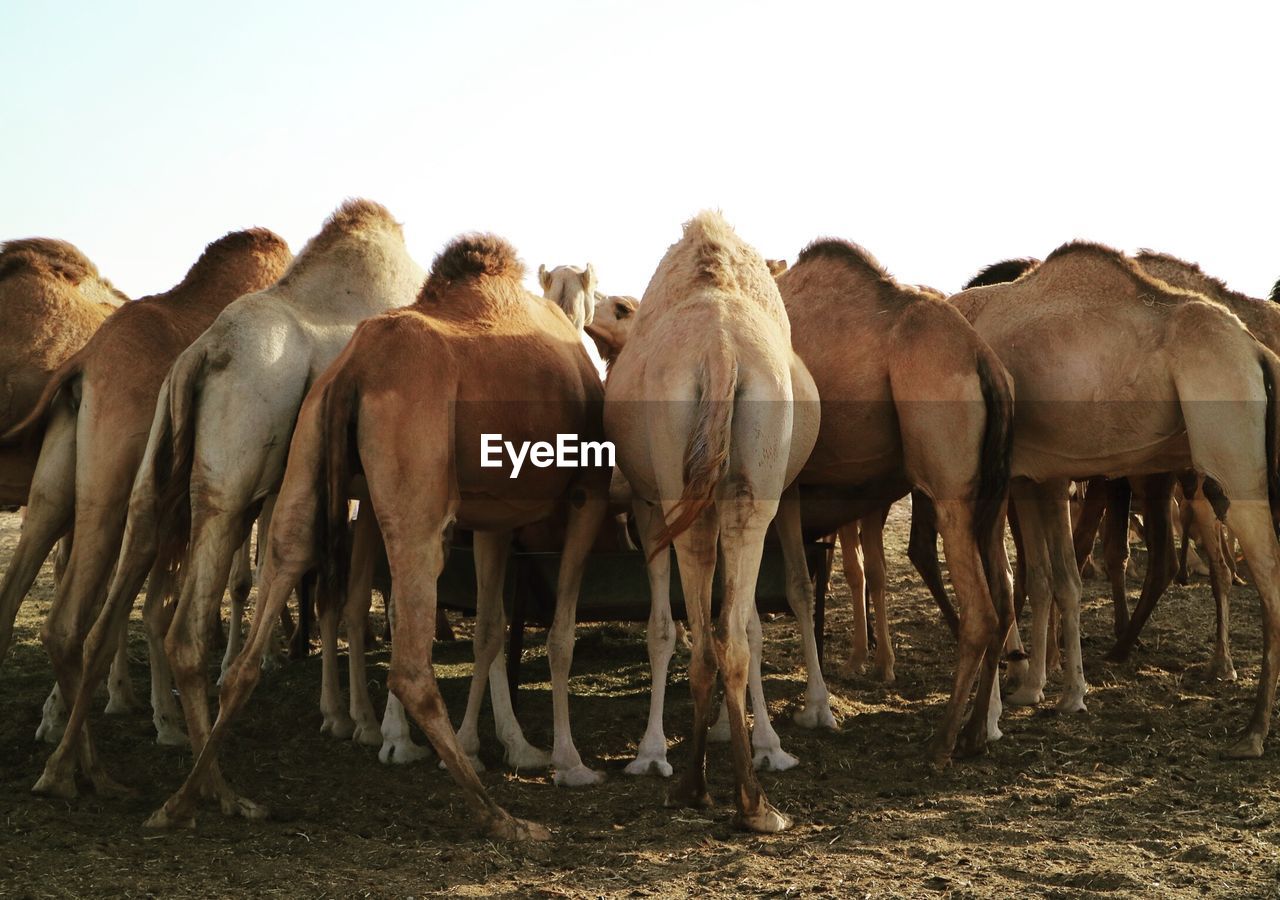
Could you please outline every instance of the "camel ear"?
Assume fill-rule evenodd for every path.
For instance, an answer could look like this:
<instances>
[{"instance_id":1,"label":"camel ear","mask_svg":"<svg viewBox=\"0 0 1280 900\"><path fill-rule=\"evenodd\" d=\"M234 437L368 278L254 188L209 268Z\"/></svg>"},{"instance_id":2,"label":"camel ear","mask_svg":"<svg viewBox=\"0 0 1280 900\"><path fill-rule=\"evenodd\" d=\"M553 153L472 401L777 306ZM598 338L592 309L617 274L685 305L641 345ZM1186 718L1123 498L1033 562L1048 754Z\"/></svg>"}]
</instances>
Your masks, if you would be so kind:
<instances>
[{"instance_id":1,"label":"camel ear","mask_svg":"<svg viewBox=\"0 0 1280 900\"><path fill-rule=\"evenodd\" d=\"M630 316L635 310L634 304L625 299L621 299L615 302L615 307L614 311L615 319L622 320Z\"/></svg>"},{"instance_id":2,"label":"camel ear","mask_svg":"<svg viewBox=\"0 0 1280 900\"><path fill-rule=\"evenodd\" d=\"M543 291L545 292L550 289L551 283L550 273L549 275L544 264L540 264L538 274L539 283Z\"/></svg>"},{"instance_id":3,"label":"camel ear","mask_svg":"<svg viewBox=\"0 0 1280 900\"><path fill-rule=\"evenodd\" d=\"M788 262L784 259L768 259L766 263L771 273L775 278L784 273L788 268Z\"/></svg>"},{"instance_id":4,"label":"camel ear","mask_svg":"<svg viewBox=\"0 0 1280 900\"><path fill-rule=\"evenodd\" d=\"M590 296L594 295L596 284L596 276L592 264L588 262L585 270L581 277L582 286L584 291Z\"/></svg>"}]
</instances>

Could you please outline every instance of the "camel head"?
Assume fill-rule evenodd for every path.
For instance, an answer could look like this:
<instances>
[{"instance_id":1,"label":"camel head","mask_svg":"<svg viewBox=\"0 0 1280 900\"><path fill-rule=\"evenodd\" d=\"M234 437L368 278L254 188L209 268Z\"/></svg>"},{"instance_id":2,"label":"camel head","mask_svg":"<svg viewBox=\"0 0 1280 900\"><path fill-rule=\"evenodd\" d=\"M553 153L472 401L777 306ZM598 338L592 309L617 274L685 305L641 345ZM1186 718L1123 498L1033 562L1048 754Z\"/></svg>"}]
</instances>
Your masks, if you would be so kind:
<instances>
[{"instance_id":1,"label":"camel head","mask_svg":"<svg viewBox=\"0 0 1280 900\"><path fill-rule=\"evenodd\" d=\"M781 259L766 259L765 262L772 276L776 278L786 272L789 266L787 260Z\"/></svg>"},{"instance_id":2,"label":"camel head","mask_svg":"<svg viewBox=\"0 0 1280 900\"><path fill-rule=\"evenodd\" d=\"M581 329L591 324L594 310L593 299L596 294L596 276L592 265L588 263L584 270L573 266L559 266L549 271L540 264L538 276L543 296L557 305L564 311L576 328Z\"/></svg>"},{"instance_id":3,"label":"camel head","mask_svg":"<svg viewBox=\"0 0 1280 900\"><path fill-rule=\"evenodd\" d=\"M594 340L601 357L606 363L611 365L623 348L630 333L638 306L638 301L634 298L626 296L607 296L596 292L594 303L594 313L585 328L586 333Z\"/></svg>"}]
</instances>

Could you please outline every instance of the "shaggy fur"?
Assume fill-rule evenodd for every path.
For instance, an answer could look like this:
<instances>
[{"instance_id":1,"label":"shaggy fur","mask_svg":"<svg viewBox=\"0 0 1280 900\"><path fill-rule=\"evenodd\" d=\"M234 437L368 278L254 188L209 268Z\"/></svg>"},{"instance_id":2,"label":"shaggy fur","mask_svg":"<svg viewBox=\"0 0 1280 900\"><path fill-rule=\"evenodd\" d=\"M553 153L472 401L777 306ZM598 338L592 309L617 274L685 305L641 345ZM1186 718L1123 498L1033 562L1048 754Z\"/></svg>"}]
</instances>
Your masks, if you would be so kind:
<instances>
[{"instance_id":1,"label":"shaggy fur","mask_svg":"<svg viewBox=\"0 0 1280 900\"><path fill-rule=\"evenodd\" d=\"M524 277L525 269L514 248L502 238L491 234L467 234L454 239L435 258L419 298L419 302L436 302L446 295L451 284L468 279L483 276L519 281Z\"/></svg>"}]
</instances>

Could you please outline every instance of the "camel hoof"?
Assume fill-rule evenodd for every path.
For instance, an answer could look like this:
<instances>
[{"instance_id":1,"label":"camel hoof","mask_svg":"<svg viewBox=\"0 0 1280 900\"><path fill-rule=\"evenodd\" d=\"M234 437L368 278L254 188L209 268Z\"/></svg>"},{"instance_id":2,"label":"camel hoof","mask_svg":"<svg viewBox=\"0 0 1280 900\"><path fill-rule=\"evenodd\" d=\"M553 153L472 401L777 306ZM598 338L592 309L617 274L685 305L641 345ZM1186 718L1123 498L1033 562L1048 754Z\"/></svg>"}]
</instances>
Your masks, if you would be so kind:
<instances>
[{"instance_id":1,"label":"camel hoof","mask_svg":"<svg viewBox=\"0 0 1280 900\"><path fill-rule=\"evenodd\" d=\"M1247 733L1235 743L1222 751L1221 756L1225 759L1243 760L1260 758L1263 753L1263 740L1261 736L1253 733Z\"/></svg>"},{"instance_id":2,"label":"camel hoof","mask_svg":"<svg viewBox=\"0 0 1280 900\"><path fill-rule=\"evenodd\" d=\"M319 733L328 735L339 740L349 740L355 732L355 723L348 715L325 715Z\"/></svg>"},{"instance_id":3,"label":"camel hoof","mask_svg":"<svg viewBox=\"0 0 1280 900\"><path fill-rule=\"evenodd\" d=\"M131 798L139 796L137 791L117 781L105 772L100 766L96 771L89 773L89 777L94 789L95 793L102 797L122 798Z\"/></svg>"},{"instance_id":4,"label":"camel hoof","mask_svg":"<svg viewBox=\"0 0 1280 900\"><path fill-rule=\"evenodd\" d=\"M351 739L361 745L371 747L381 747L384 741L379 724L375 721L370 722L356 722Z\"/></svg>"},{"instance_id":5,"label":"camel hoof","mask_svg":"<svg viewBox=\"0 0 1280 900\"><path fill-rule=\"evenodd\" d=\"M566 770L557 769L553 777L553 781L557 786L566 787L588 787L598 785L605 780L603 773L591 769L580 763L575 766Z\"/></svg>"},{"instance_id":6,"label":"camel hoof","mask_svg":"<svg viewBox=\"0 0 1280 900\"><path fill-rule=\"evenodd\" d=\"M1005 698L1006 704L1014 706L1036 706L1044 701L1044 694L1042 689L1029 686L1020 686Z\"/></svg>"},{"instance_id":7,"label":"camel hoof","mask_svg":"<svg viewBox=\"0 0 1280 900\"><path fill-rule=\"evenodd\" d=\"M892 666L882 667L877 666L873 673L875 678L886 684L893 684L896 680L895 672Z\"/></svg>"},{"instance_id":8,"label":"camel hoof","mask_svg":"<svg viewBox=\"0 0 1280 900\"><path fill-rule=\"evenodd\" d=\"M731 738L731 730L726 716L714 723L708 730L708 741L715 743L727 743Z\"/></svg>"},{"instance_id":9,"label":"camel hoof","mask_svg":"<svg viewBox=\"0 0 1280 900\"><path fill-rule=\"evenodd\" d=\"M960 736L956 744L954 755L963 758L971 758L984 755L989 751L988 740L984 729L977 731L966 729Z\"/></svg>"},{"instance_id":10,"label":"camel hoof","mask_svg":"<svg viewBox=\"0 0 1280 900\"><path fill-rule=\"evenodd\" d=\"M65 722L48 719L42 719L35 734L35 739L44 743L56 745L61 741L65 728Z\"/></svg>"},{"instance_id":11,"label":"camel hoof","mask_svg":"<svg viewBox=\"0 0 1280 900\"><path fill-rule=\"evenodd\" d=\"M841 677L848 678L852 678L861 674L865 669L867 662L865 658L859 659L855 657L849 657L839 668L838 673Z\"/></svg>"},{"instance_id":12,"label":"camel hoof","mask_svg":"<svg viewBox=\"0 0 1280 900\"><path fill-rule=\"evenodd\" d=\"M1209 681L1216 681L1235 682L1238 676L1230 659L1215 658L1208 666L1205 673L1205 679Z\"/></svg>"},{"instance_id":13,"label":"camel hoof","mask_svg":"<svg viewBox=\"0 0 1280 900\"><path fill-rule=\"evenodd\" d=\"M757 748L753 756L753 765L756 770L763 771L775 771L780 772L793 768L799 764L798 758L784 751L780 746L771 748Z\"/></svg>"},{"instance_id":14,"label":"camel hoof","mask_svg":"<svg viewBox=\"0 0 1280 900\"><path fill-rule=\"evenodd\" d=\"M403 765L420 761L429 757L431 753L430 748L416 744L408 737L401 739L384 741L381 745L379 756L380 763L387 764Z\"/></svg>"},{"instance_id":15,"label":"camel hoof","mask_svg":"<svg viewBox=\"0 0 1280 900\"><path fill-rule=\"evenodd\" d=\"M734 824L737 828L757 833L768 834L780 833L792 827L793 823L792 819L779 811L768 803L764 803L761 810L753 816L745 816L740 813L734 816Z\"/></svg>"},{"instance_id":16,"label":"camel hoof","mask_svg":"<svg viewBox=\"0 0 1280 900\"><path fill-rule=\"evenodd\" d=\"M173 725L165 723L156 723L156 743L161 746L184 747L189 746L189 740L186 734L179 728Z\"/></svg>"},{"instance_id":17,"label":"camel hoof","mask_svg":"<svg viewBox=\"0 0 1280 900\"><path fill-rule=\"evenodd\" d=\"M549 829L537 823L509 816L504 816L491 821L487 829L489 836L502 840L515 842L534 841L543 842L551 839L551 833Z\"/></svg>"},{"instance_id":18,"label":"camel hoof","mask_svg":"<svg viewBox=\"0 0 1280 900\"><path fill-rule=\"evenodd\" d=\"M69 775L65 776L57 776L46 770L31 789L31 793L56 799L71 800L77 798L78 794L74 778Z\"/></svg>"},{"instance_id":19,"label":"camel hoof","mask_svg":"<svg viewBox=\"0 0 1280 900\"><path fill-rule=\"evenodd\" d=\"M468 761L476 773L486 772L486 767L478 755L465 754ZM447 770L448 766L442 758L438 764L438 768L442 770ZM380 753L380 761L386 762Z\"/></svg>"},{"instance_id":20,"label":"camel hoof","mask_svg":"<svg viewBox=\"0 0 1280 900\"><path fill-rule=\"evenodd\" d=\"M267 806L236 795L220 798L220 805L223 815L229 817L239 817L252 821L265 820L269 815L269 810Z\"/></svg>"},{"instance_id":21,"label":"camel hoof","mask_svg":"<svg viewBox=\"0 0 1280 900\"><path fill-rule=\"evenodd\" d=\"M663 754L662 756L651 756L641 755L628 764L624 770L626 774L636 776L643 776L654 772L665 779L673 775L673 769Z\"/></svg>"},{"instance_id":22,"label":"camel hoof","mask_svg":"<svg viewBox=\"0 0 1280 900\"><path fill-rule=\"evenodd\" d=\"M132 713L138 708L138 702L128 695L112 694L104 710L105 715L124 715Z\"/></svg>"},{"instance_id":23,"label":"camel hoof","mask_svg":"<svg viewBox=\"0 0 1280 900\"><path fill-rule=\"evenodd\" d=\"M551 754L546 751L541 750L526 742L507 747L505 755L505 762L512 768L521 770L538 769L546 769L552 766Z\"/></svg>"},{"instance_id":24,"label":"camel hoof","mask_svg":"<svg viewBox=\"0 0 1280 900\"><path fill-rule=\"evenodd\" d=\"M705 809L713 807L713 802L708 792L704 789L697 790L687 788L680 784L669 787L664 800L664 806L671 808L684 808Z\"/></svg>"},{"instance_id":25,"label":"camel hoof","mask_svg":"<svg viewBox=\"0 0 1280 900\"><path fill-rule=\"evenodd\" d=\"M1084 713L1088 711L1084 699L1083 693L1079 694L1063 694L1060 698L1055 707L1056 711L1060 713Z\"/></svg>"},{"instance_id":26,"label":"camel hoof","mask_svg":"<svg viewBox=\"0 0 1280 900\"><path fill-rule=\"evenodd\" d=\"M195 817L193 811L178 812L169 810L167 803L152 814L144 823L143 827L156 830L182 828L195 829Z\"/></svg>"},{"instance_id":27,"label":"camel hoof","mask_svg":"<svg viewBox=\"0 0 1280 900\"><path fill-rule=\"evenodd\" d=\"M793 714L793 721L802 728L811 729L820 727L835 731L837 726L828 702L810 704Z\"/></svg>"}]
</instances>

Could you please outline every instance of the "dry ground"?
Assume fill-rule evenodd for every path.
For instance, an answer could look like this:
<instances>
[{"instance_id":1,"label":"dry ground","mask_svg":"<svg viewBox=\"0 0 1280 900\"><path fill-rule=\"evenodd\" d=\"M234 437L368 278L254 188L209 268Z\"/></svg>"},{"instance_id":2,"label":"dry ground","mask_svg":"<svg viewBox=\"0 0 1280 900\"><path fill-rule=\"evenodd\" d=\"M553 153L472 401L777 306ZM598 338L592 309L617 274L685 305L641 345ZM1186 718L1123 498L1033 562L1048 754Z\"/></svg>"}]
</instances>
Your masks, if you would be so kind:
<instances>
[{"instance_id":1,"label":"dry ground","mask_svg":"<svg viewBox=\"0 0 1280 900\"><path fill-rule=\"evenodd\" d=\"M609 773L604 786L581 793L555 788L544 775L503 771L487 730L488 787L510 810L554 826L550 844L512 847L475 837L454 784L433 764L380 767L375 751L319 735L318 658L290 665L261 684L224 755L227 775L250 796L272 801L275 818L259 825L223 819L214 807L202 809L196 831L156 834L140 823L181 781L190 753L155 746L148 712L97 721L102 750L117 777L140 789L137 800L51 801L28 794L50 748L32 741L51 676L36 634L52 593L48 566L20 615L16 645L0 674L0 895L110 895L577 896L760 895L909 896L1280 896L1280 746L1274 738L1261 762L1220 762L1216 752L1246 719L1259 670L1259 615L1253 590L1237 588L1233 637L1239 684L1206 684L1198 674L1208 656L1213 615L1207 587L1174 588L1147 629L1145 649L1124 666L1103 663L1111 621L1102 581L1086 582L1084 662L1092 687L1086 716L1019 710L1005 715L1005 737L988 756L935 776L922 765L923 748L941 712L952 665L951 641L905 560L906 521L896 514L889 530L891 613L898 653L898 684L830 677L843 725L838 734L808 734L787 721L802 688L794 629L788 619L766 625L766 683L785 746L803 760L798 769L763 776L770 798L799 822L793 832L773 838L742 835L729 828L730 776L726 752L713 745L711 787L722 805L707 813L663 809L661 781L622 773L645 723L648 660L638 628L581 627L573 680L575 736L586 757ZM532 741L550 745L550 698L541 634L531 634L522 717ZM468 674L469 644L440 645L438 670L451 710L460 717ZM672 764L681 769L690 705L679 655L667 702ZM838 578L829 623L829 670L844 656L849 593ZM137 696L146 698L145 648L135 619L132 651ZM17 535L17 516L0 516L0 565L7 564ZM375 653L376 703L384 694L387 652Z\"/></svg>"}]
</instances>

